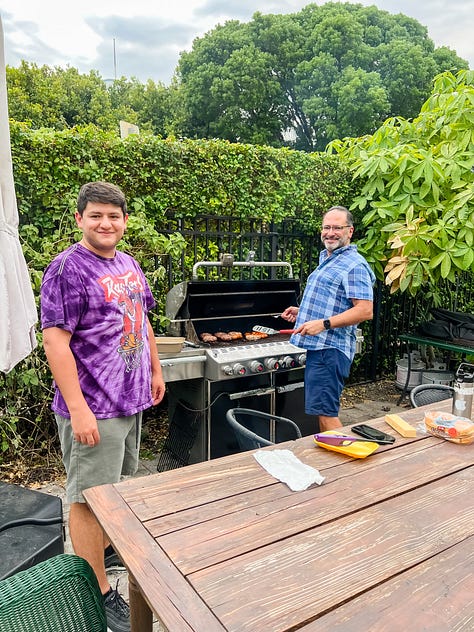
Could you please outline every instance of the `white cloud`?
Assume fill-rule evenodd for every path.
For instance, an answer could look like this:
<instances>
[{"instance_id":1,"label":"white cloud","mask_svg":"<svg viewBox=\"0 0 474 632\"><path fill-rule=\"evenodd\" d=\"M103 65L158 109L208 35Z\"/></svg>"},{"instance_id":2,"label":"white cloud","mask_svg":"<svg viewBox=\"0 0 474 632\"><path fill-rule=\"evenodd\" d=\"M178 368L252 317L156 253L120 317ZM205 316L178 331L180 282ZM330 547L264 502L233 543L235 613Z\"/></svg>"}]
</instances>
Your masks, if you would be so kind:
<instances>
[{"instance_id":1,"label":"white cloud","mask_svg":"<svg viewBox=\"0 0 474 632\"><path fill-rule=\"evenodd\" d=\"M255 11L266 13L295 13L310 2L302 0L176 0L172 3L143 0L124 1L120 0L82 0L76 3L66 3L55 0L2 0L1 13L5 35L6 64L17 66L22 59L42 65L74 66L84 73L96 69L103 77L113 77L115 60L118 75L135 76L144 81L149 78L166 83L170 81L181 51L191 49L193 40L228 19L250 20ZM403 13L416 19L428 28L428 34L437 46L445 45L454 50L474 68L474 13L471 3L464 0L419 0L415 3L410 0L358 0L363 5L373 5L393 13Z\"/></svg>"}]
</instances>

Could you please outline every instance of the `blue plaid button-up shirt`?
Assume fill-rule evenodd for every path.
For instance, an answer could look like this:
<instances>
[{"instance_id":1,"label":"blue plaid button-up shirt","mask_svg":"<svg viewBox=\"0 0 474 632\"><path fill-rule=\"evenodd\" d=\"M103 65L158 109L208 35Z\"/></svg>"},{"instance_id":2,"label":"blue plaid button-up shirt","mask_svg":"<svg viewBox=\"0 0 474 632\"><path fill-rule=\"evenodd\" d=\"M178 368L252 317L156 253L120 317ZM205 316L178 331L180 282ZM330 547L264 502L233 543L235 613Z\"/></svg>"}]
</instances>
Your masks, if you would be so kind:
<instances>
[{"instance_id":1,"label":"blue plaid button-up shirt","mask_svg":"<svg viewBox=\"0 0 474 632\"><path fill-rule=\"evenodd\" d=\"M352 299L367 300L373 300L373 285L375 281L375 276L365 259L357 251L357 247L353 244L334 250L330 257L326 250L321 252L318 266L309 276L295 324L295 328L307 321L322 319L328 319L353 307ZM315 336L293 334L290 340L295 345L310 350L318 350L326 348L335 348L341 351L352 361L355 353L356 341L356 324L324 331Z\"/></svg>"}]
</instances>

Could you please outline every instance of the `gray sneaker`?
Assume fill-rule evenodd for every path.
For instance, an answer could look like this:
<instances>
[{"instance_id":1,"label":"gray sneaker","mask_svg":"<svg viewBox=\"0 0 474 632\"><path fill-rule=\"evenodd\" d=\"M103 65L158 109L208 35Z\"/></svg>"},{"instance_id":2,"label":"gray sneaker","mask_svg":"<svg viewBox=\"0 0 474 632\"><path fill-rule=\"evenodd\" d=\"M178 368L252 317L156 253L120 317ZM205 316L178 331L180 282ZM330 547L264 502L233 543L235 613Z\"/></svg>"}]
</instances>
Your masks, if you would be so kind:
<instances>
[{"instance_id":1,"label":"gray sneaker","mask_svg":"<svg viewBox=\"0 0 474 632\"><path fill-rule=\"evenodd\" d=\"M104 597L104 604L107 620L107 626L108 632L131 632L130 615L130 611L128 605L120 594L117 589L118 585L118 581L115 589L111 589Z\"/></svg>"},{"instance_id":2,"label":"gray sneaker","mask_svg":"<svg viewBox=\"0 0 474 632\"><path fill-rule=\"evenodd\" d=\"M104 550L104 562L106 571L126 571L125 567L123 563L120 559L113 547L110 545Z\"/></svg>"}]
</instances>

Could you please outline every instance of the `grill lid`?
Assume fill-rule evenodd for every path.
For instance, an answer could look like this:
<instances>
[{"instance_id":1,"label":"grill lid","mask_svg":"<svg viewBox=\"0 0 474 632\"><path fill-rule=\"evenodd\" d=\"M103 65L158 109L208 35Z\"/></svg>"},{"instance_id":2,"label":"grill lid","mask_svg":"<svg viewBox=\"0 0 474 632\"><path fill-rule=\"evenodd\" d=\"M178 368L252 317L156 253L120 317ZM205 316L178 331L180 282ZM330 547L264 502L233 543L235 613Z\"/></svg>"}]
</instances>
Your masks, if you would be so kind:
<instances>
[{"instance_id":1,"label":"grill lid","mask_svg":"<svg viewBox=\"0 0 474 632\"><path fill-rule=\"evenodd\" d=\"M166 316L171 319L181 318L194 320L200 318L218 318L264 314L279 314L290 305L297 304L300 288L299 280L289 279L283 280L214 281L196 281L182 282L169 291L166 301Z\"/></svg>"},{"instance_id":2,"label":"grill lid","mask_svg":"<svg viewBox=\"0 0 474 632\"><path fill-rule=\"evenodd\" d=\"M272 280L206 281L196 281L182 282L169 291L166 301L166 316L171 320L170 331L173 335L184 335L193 342L202 332L231 331L251 331L253 326L260 325L276 328L284 328L287 322L273 317L280 314L289 306L298 304L300 289L300 282L294 279Z\"/></svg>"}]
</instances>

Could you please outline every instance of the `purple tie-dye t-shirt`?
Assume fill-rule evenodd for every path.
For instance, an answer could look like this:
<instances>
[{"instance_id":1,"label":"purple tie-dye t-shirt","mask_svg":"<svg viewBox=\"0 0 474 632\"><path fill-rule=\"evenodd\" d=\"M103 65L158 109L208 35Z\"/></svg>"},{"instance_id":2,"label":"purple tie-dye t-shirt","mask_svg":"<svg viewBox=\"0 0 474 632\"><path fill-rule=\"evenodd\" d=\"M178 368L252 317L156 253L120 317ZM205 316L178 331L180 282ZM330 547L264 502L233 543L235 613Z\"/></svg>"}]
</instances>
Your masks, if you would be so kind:
<instances>
[{"instance_id":1,"label":"purple tie-dye t-shirt","mask_svg":"<svg viewBox=\"0 0 474 632\"><path fill-rule=\"evenodd\" d=\"M146 316L155 303L145 278L138 264L130 255L117 251L113 259L102 258L79 244L75 244L56 257L46 269L43 279L41 293L41 318L42 328L59 327L71 333L70 347L75 357L82 391L89 406L97 418L102 419L132 415L151 406L151 365ZM56 386L52 407L55 412L65 417L70 417L65 401Z\"/></svg>"}]
</instances>

